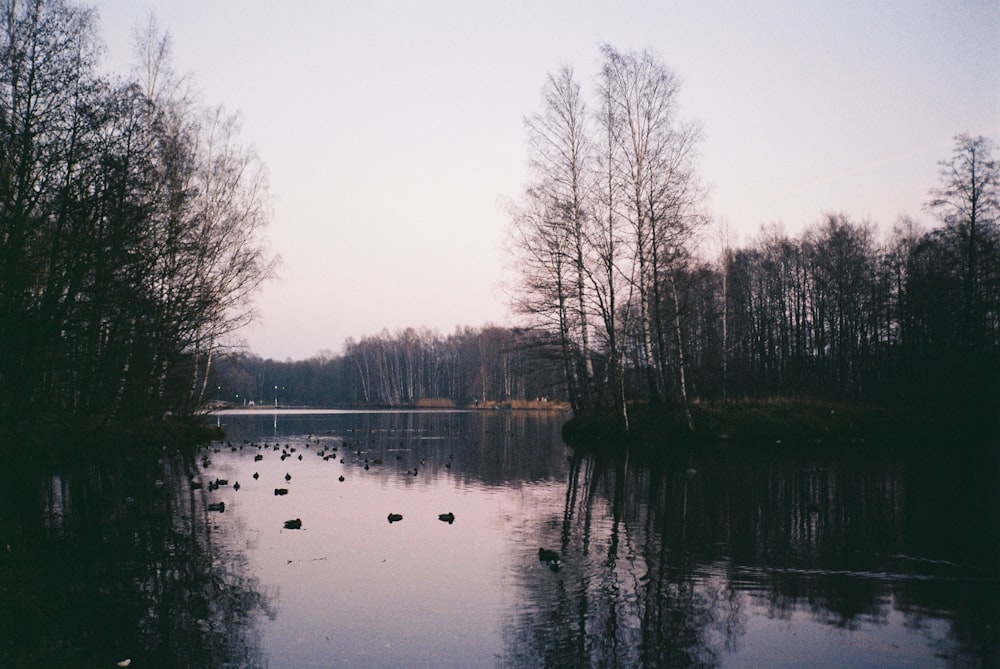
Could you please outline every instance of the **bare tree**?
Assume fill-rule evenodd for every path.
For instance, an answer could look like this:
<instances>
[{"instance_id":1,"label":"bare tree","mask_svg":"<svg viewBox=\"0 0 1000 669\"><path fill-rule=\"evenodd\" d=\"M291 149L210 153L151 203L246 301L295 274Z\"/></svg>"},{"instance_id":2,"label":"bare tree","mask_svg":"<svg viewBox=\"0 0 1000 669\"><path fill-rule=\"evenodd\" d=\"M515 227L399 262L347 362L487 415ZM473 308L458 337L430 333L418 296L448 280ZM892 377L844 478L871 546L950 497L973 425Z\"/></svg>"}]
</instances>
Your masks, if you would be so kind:
<instances>
[{"instance_id":1,"label":"bare tree","mask_svg":"<svg viewBox=\"0 0 1000 669\"><path fill-rule=\"evenodd\" d=\"M567 278L571 285L574 332L563 331L563 335L572 340L579 352L582 370L573 376L583 376L578 395L583 409L593 405L594 389L594 369L591 354L590 329L586 291L588 252L586 245L588 206L593 154L588 134L588 114L572 69L565 65L554 75L550 75L542 92L542 109L525 120L530 150L530 163L534 173L536 195L544 200L548 214L546 224L560 227L566 243L565 247Z\"/></svg>"},{"instance_id":2,"label":"bare tree","mask_svg":"<svg viewBox=\"0 0 1000 669\"><path fill-rule=\"evenodd\" d=\"M551 199L538 189L528 188L525 193L522 204L512 205L509 210L511 217L510 251L517 269L517 281L511 292L511 305L515 312L528 319L533 331L556 342L564 371L570 402L576 412L582 407L581 388L576 360L578 356L572 335L574 330L574 297L575 279L572 265L573 241L568 229L563 225L557 211L553 211Z\"/></svg>"},{"instance_id":3,"label":"bare tree","mask_svg":"<svg viewBox=\"0 0 1000 669\"><path fill-rule=\"evenodd\" d=\"M962 283L963 287L962 334L965 346L973 350L981 348L983 344L985 310L980 287L981 276L990 269L981 265L980 258L984 241L994 237L1000 216L1000 166L991 154L996 146L988 137L962 134L955 137L955 146L951 159L940 163L941 186L931 190L927 208L941 220L950 236L954 238L962 258Z\"/></svg>"},{"instance_id":4,"label":"bare tree","mask_svg":"<svg viewBox=\"0 0 1000 669\"><path fill-rule=\"evenodd\" d=\"M601 119L614 128L606 133L616 142L608 158L617 173L616 182L621 189L619 214L629 223L634 268L629 272L637 292L640 341L650 396L655 399L661 397L669 382L668 367L672 361L677 369L682 401L686 396L683 365L683 336L677 325L679 320L664 307L671 302L675 311L679 306L673 295L674 272L689 254L693 236L707 221L702 209L705 194L696 173L696 150L702 134L698 125L680 123L676 113L679 81L675 74L651 53L619 52L609 45L603 45L604 64L600 77L602 98L608 107ZM678 347L672 357L669 341L672 336Z\"/></svg>"},{"instance_id":5,"label":"bare tree","mask_svg":"<svg viewBox=\"0 0 1000 669\"><path fill-rule=\"evenodd\" d=\"M618 136L620 129L616 122L615 108L610 99L611 91L604 86L600 91L601 102L596 114L596 124L599 129L601 150L597 152L596 163L594 210L588 237L588 246L591 250L592 263L588 267L588 277L591 287L593 307L603 327L604 346L607 353L607 383L613 407L626 432L629 428L625 381L625 339L631 325L629 318L633 312L634 286L632 279L632 264L629 259L627 223L619 212L621 187L617 156L621 145Z\"/></svg>"},{"instance_id":6,"label":"bare tree","mask_svg":"<svg viewBox=\"0 0 1000 669\"><path fill-rule=\"evenodd\" d=\"M733 257L732 240L732 232L728 220L723 220L718 221L717 230L717 237L719 249L718 269L721 281L720 309L721 325L721 347L720 356L721 378L721 392L723 401L728 398L728 382L729 327L728 311L729 299L729 272Z\"/></svg>"},{"instance_id":7,"label":"bare tree","mask_svg":"<svg viewBox=\"0 0 1000 669\"><path fill-rule=\"evenodd\" d=\"M661 136L671 118L674 96L679 84L671 71L658 66L651 54L620 53L608 44L601 48L604 61L601 77L602 96L608 105L607 121L616 128L612 135L619 144L614 152L618 183L623 190L622 213L631 227L632 256L635 266L629 274L637 290L641 344L650 396L657 399L661 394L660 381L653 349L653 318L651 305L654 300L654 283L655 215L649 203L655 198L653 168L656 149L662 145Z\"/></svg>"},{"instance_id":8,"label":"bare tree","mask_svg":"<svg viewBox=\"0 0 1000 669\"><path fill-rule=\"evenodd\" d=\"M100 201L96 193L104 117L101 102L103 84L94 72L100 47L95 30L95 12L57 0L0 1L0 418L16 414L18 406L35 403L63 403L51 395L67 381L64 370L76 352L68 345L80 332L77 318L94 246L94 217Z\"/></svg>"},{"instance_id":9,"label":"bare tree","mask_svg":"<svg viewBox=\"0 0 1000 669\"><path fill-rule=\"evenodd\" d=\"M181 360L191 369L186 392L188 408L202 403L216 346L254 317L251 300L263 281L273 275L276 261L266 251L260 235L270 216L266 172L254 151L239 144L240 118L219 108L209 109L199 106L182 79L174 79L170 65L169 35L158 35L153 18L144 32L137 37L140 66L149 109L147 123L153 138L150 163L156 190L147 194L153 216L147 241L153 263L149 277L149 288L160 311L148 321L155 346L150 369L157 401L163 401L171 371Z\"/></svg>"},{"instance_id":10,"label":"bare tree","mask_svg":"<svg viewBox=\"0 0 1000 669\"><path fill-rule=\"evenodd\" d=\"M269 215L265 171L253 151L240 145L238 118L218 110L204 110L169 71L169 39L148 28L140 55L142 79L117 82L95 74L101 46L94 31L96 13L60 0L0 1L0 399L0 415L18 414L17 408L45 407L104 418L159 415L166 408L189 412L202 400L215 346L252 317L250 297L275 267L260 235Z\"/></svg>"}]
</instances>

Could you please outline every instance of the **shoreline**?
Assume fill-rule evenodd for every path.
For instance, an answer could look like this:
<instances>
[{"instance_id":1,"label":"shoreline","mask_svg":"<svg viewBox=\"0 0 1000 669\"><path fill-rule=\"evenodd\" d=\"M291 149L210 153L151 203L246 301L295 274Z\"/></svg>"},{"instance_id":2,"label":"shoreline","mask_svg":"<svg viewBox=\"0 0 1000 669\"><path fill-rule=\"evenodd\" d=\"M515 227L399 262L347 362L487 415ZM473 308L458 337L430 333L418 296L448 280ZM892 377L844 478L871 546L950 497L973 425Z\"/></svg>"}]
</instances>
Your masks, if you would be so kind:
<instances>
[{"instance_id":1,"label":"shoreline","mask_svg":"<svg viewBox=\"0 0 1000 669\"><path fill-rule=\"evenodd\" d=\"M995 417L944 409L932 413L909 407L894 407L842 402L779 398L758 400L736 400L692 403L690 408L694 430L689 430L680 406L639 404L629 406L630 429L626 432L615 417L605 413L573 416L563 428L563 438L574 447L643 447L653 450L667 446L729 443L744 445L776 445L799 446L918 443L927 444L937 441L947 447L989 448L996 445L999 426Z\"/></svg>"}]
</instances>

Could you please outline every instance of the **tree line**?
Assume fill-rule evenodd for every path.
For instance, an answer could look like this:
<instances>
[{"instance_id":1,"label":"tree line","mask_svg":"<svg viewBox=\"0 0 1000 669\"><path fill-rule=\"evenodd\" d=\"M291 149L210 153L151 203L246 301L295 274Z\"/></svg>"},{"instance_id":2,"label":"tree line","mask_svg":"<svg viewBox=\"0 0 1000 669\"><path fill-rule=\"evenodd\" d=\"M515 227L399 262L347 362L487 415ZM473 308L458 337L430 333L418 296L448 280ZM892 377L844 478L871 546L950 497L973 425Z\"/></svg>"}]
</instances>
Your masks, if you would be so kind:
<instances>
[{"instance_id":1,"label":"tree line","mask_svg":"<svg viewBox=\"0 0 1000 669\"><path fill-rule=\"evenodd\" d=\"M692 422L688 408L692 399L786 396L947 406L995 405L1000 367L1000 184L993 143L984 136L958 135L952 157L941 162L940 184L930 190L926 207L941 224L928 232L901 218L888 239L880 239L873 225L836 212L792 238L778 225L766 226L745 248L733 248L721 227L719 257L707 258L700 245L711 225L696 164L700 127L677 116L678 77L651 52L623 52L605 44L591 106L568 65L546 78L539 111L525 118L531 176L522 196L510 206L511 253L518 271L511 302L530 332L559 351L568 397L575 412L611 411L628 430L628 405L635 401L674 405Z\"/></svg>"},{"instance_id":2,"label":"tree line","mask_svg":"<svg viewBox=\"0 0 1000 669\"><path fill-rule=\"evenodd\" d=\"M212 365L221 342L250 318L249 299L274 266L259 235L269 216L267 183L263 166L253 151L240 143L238 116L202 103L188 78L175 75L170 67L170 40L152 21L136 36L136 66L127 76L102 74L96 11L64 0L1 0L0 9L0 423L41 410L83 415L106 421L193 411L204 398Z\"/></svg>"},{"instance_id":3,"label":"tree line","mask_svg":"<svg viewBox=\"0 0 1000 669\"><path fill-rule=\"evenodd\" d=\"M322 353L305 360L280 362L245 353L222 356L215 370L215 398L221 405L331 406L344 405L393 406L483 406L529 400L562 401L565 397L565 386L557 358L547 343L522 330L491 325L478 328L464 327L445 337L435 330L407 328L393 333L387 332L346 341L343 354Z\"/></svg>"},{"instance_id":4,"label":"tree line","mask_svg":"<svg viewBox=\"0 0 1000 669\"><path fill-rule=\"evenodd\" d=\"M770 225L743 248L733 248L722 234L719 256L708 258L699 245L711 223L696 163L702 128L678 115L679 78L655 56L603 46L597 84L589 101L569 66L547 77L539 110L525 119L531 175L523 195L510 205L510 251L518 274L509 296L520 327L465 328L447 336L414 328L346 341L343 354L281 364L245 354L219 356L227 339L253 316L250 299L275 266L260 236L269 216L266 174L255 152L240 143L238 116L203 104L190 82L170 69L170 40L151 22L136 38L136 67L125 77L101 73L95 11L64 0L0 1L0 422L44 410L84 415L106 421L193 412L210 400L296 403L406 405L441 397L459 403L564 397L576 412L611 410L627 429L629 403L640 401L687 407L693 399L784 395L951 405L995 402L1000 366L1000 179L990 139L960 134L926 203L941 225L925 232L904 218L884 240L870 223L834 212L796 237Z\"/></svg>"},{"instance_id":5,"label":"tree line","mask_svg":"<svg viewBox=\"0 0 1000 669\"><path fill-rule=\"evenodd\" d=\"M712 226L697 169L698 125L677 118L677 77L650 53L622 53L606 45L591 112L569 67L547 78L540 111L525 118L532 177L520 199L511 204L510 252L518 272L509 294L520 326L459 330L445 338L433 331L409 329L348 340L342 355L320 355L305 361L280 363L245 354L225 359L218 378L218 400L262 403L411 405L440 397L458 404L543 397L568 401L576 413L611 411L627 430L631 403L658 403L684 411L693 400L793 397L913 406L941 412L972 407L985 416L995 408L1000 372L1000 181L993 142L982 136L958 135L952 156L940 162L940 183L928 191L927 208L940 224L929 231L903 216L886 235L871 222L832 212L794 236L778 224L765 225L743 247L734 247L725 226ZM716 252L706 253L705 239L714 237Z\"/></svg>"}]
</instances>

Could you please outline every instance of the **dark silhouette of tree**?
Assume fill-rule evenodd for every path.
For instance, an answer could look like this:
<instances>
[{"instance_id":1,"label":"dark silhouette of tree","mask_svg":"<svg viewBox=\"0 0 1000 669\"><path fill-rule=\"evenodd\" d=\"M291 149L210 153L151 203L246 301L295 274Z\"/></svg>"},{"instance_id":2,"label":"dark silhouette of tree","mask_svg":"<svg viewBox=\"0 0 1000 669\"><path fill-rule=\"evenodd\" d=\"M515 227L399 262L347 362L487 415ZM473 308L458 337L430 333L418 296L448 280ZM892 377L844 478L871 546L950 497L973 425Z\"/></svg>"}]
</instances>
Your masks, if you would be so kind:
<instances>
[{"instance_id":1,"label":"dark silhouette of tree","mask_svg":"<svg viewBox=\"0 0 1000 669\"><path fill-rule=\"evenodd\" d=\"M678 121L676 110L679 85L676 75L651 53L621 52L605 44L594 116L587 115L580 89L567 66L549 78L543 92L541 111L526 120L533 179L519 203L511 207L512 252L519 275L513 294L514 309L558 344L572 407L587 412L598 406L612 406L617 419L627 427L626 388L638 374L645 379L643 392L648 399L678 398L687 410L686 341L678 279L692 255L694 234L706 221L701 208L705 193L697 177L695 159L701 128ZM594 387L599 359L603 361L604 376L599 391ZM631 372L626 372L626 358L631 358Z\"/></svg>"},{"instance_id":2,"label":"dark silhouette of tree","mask_svg":"<svg viewBox=\"0 0 1000 669\"><path fill-rule=\"evenodd\" d=\"M927 206L943 224L943 241L954 246L961 287L961 342L964 348L978 352L987 343L989 329L996 329L996 311L989 302L996 293L995 253L1000 219L1000 167L992 154L995 144L986 137L961 134L956 137L952 159L940 163L941 186L931 190Z\"/></svg>"},{"instance_id":3,"label":"dark silhouette of tree","mask_svg":"<svg viewBox=\"0 0 1000 669\"><path fill-rule=\"evenodd\" d=\"M182 90L169 73L169 40L156 34L153 23L140 40L143 79L116 83L97 73L96 13L65 1L0 3L0 240L0 417L8 424L43 409L106 420L159 416L166 410L190 414L206 396L208 374L215 349L251 317L250 297L274 268L259 235L268 218L266 181L258 158L238 143L239 119L220 110L207 110Z\"/></svg>"},{"instance_id":4,"label":"dark silhouette of tree","mask_svg":"<svg viewBox=\"0 0 1000 669\"><path fill-rule=\"evenodd\" d=\"M571 363L566 369L571 403L577 410L593 406L594 376L586 287L588 256L587 235L593 154L589 136L588 113L572 69L565 66L555 75L550 75L543 90L541 111L525 119L529 142L534 181L526 196L534 201L540 215L522 217L519 222L528 229L521 230L518 242L528 246L522 250L538 259L549 256L548 266L555 281L555 290L548 302L556 306L557 336L566 359ZM537 241L549 247L535 248ZM538 311L528 308L528 316ZM526 304L538 303L528 298Z\"/></svg>"}]
</instances>

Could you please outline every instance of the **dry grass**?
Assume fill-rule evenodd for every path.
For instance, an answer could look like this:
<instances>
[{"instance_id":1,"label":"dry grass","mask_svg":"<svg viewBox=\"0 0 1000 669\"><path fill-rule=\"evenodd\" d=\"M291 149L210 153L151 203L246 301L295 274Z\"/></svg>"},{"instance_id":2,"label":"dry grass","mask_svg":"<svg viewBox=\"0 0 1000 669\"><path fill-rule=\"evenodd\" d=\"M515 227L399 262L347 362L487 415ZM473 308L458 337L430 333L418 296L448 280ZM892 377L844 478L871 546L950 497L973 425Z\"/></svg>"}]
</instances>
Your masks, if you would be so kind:
<instances>
[{"instance_id":1,"label":"dry grass","mask_svg":"<svg viewBox=\"0 0 1000 669\"><path fill-rule=\"evenodd\" d=\"M414 404L415 408L428 409L446 409L455 408L455 403L451 398L438 397L433 398L424 398L417 400Z\"/></svg>"},{"instance_id":2,"label":"dry grass","mask_svg":"<svg viewBox=\"0 0 1000 669\"><path fill-rule=\"evenodd\" d=\"M507 410L553 411L564 411L569 409L569 403L540 400L516 400L494 401L491 400L468 405L467 408L473 409L496 410L502 409Z\"/></svg>"}]
</instances>

